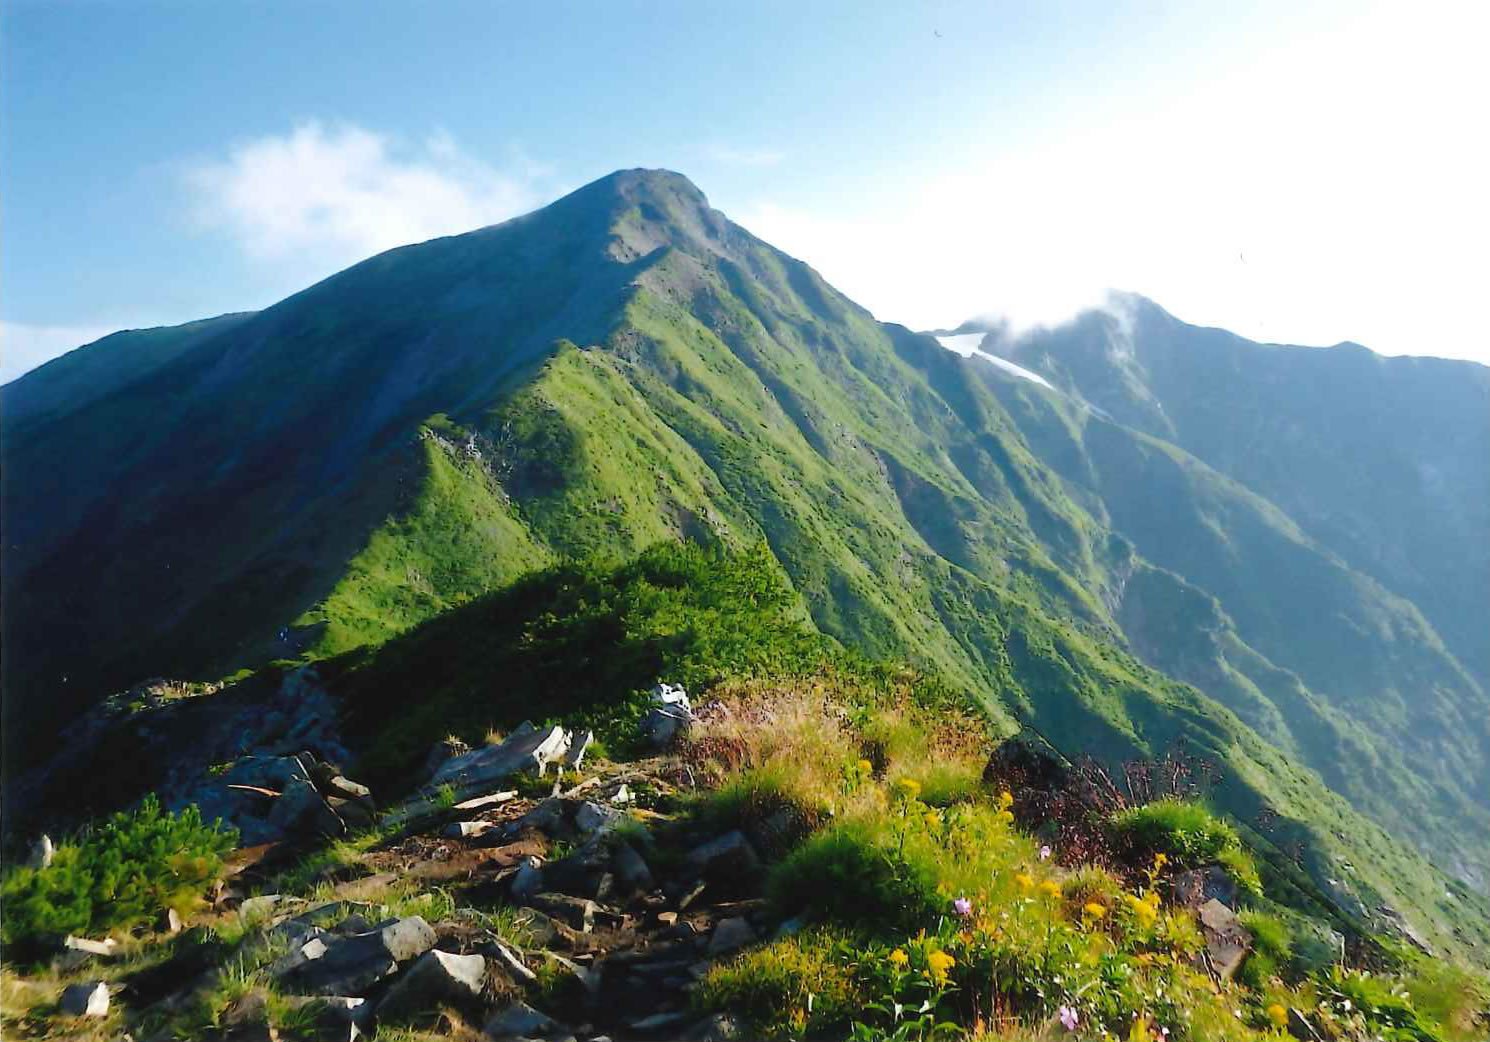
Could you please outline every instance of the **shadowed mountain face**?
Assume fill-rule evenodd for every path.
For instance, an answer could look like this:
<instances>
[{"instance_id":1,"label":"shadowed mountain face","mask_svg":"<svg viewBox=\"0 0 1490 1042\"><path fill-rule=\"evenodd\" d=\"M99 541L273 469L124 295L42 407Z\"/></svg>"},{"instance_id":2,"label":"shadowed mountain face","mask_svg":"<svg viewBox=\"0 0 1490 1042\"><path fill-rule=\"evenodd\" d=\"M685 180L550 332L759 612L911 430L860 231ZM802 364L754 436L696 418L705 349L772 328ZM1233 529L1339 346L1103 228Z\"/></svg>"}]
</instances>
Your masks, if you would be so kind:
<instances>
[{"instance_id":1,"label":"shadowed mountain face","mask_svg":"<svg viewBox=\"0 0 1490 1042\"><path fill-rule=\"evenodd\" d=\"M524 219L380 255L260 313L104 339L4 388L7 519L5 676L10 747L114 690L152 674L210 677L279 657L321 656L384 640L560 555L627 555L663 538L765 545L791 578L819 629L870 652L935 667L1007 726L1032 724L1067 752L1113 759L1157 754L1178 741L1224 768L1217 800L1245 822L1264 819L1279 850L1299 844L1314 884L1364 916L1387 900L1451 950L1490 944L1490 903L1441 875L1362 813L1479 885L1488 865L1486 697L1474 677L1472 627L1451 628L1381 561L1419 561L1418 550L1375 548L1366 521L1341 520L1325 500L1292 499L1244 468L1252 450L1186 437L1163 389L1121 366L1077 378L1055 348L1017 356L1059 388L1054 391L870 316L803 265L733 226L676 173L618 172ZM1400 504L1383 531L1414 529L1414 507ZM1328 517L1361 544L1350 552L1322 528ZM1349 441L1321 454L1320 468L1354 457ZM1290 469L1281 439L1270 470Z\"/></svg>"}]
</instances>

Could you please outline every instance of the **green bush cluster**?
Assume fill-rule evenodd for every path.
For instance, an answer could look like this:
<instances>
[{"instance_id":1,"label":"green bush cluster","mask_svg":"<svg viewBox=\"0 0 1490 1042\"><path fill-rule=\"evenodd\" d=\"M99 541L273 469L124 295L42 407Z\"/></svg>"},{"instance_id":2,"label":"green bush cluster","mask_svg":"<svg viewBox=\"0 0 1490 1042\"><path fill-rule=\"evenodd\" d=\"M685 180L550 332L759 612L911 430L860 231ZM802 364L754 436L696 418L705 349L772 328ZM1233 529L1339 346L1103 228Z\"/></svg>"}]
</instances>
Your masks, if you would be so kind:
<instances>
[{"instance_id":1,"label":"green bush cluster","mask_svg":"<svg viewBox=\"0 0 1490 1042\"><path fill-rule=\"evenodd\" d=\"M164 812L152 794L133 810L120 812L58 847L49 867L14 867L0 881L0 902L3 906L0 931L7 946L18 945L22 951L47 937L71 933L100 934L153 918L169 907L182 912L201 899L204 890L222 872L223 855L237 845L236 831L204 823L195 805L177 813Z\"/></svg>"},{"instance_id":2,"label":"green bush cluster","mask_svg":"<svg viewBox=\"0 0 1490 1042\"><path fill-rule=\"evenodd\" d=\"M1255 863L1234 827L1197 802L1175 799L1164 799L1128 809L1114 814L1111 824L1120 846L1139 862L1146 862L1153 854L1164 853L1174 867L1191 868L1210 863L1219 863L1242 889L1254 895L1262 894L1262 886Z\"/></svg>"}]
</instances>

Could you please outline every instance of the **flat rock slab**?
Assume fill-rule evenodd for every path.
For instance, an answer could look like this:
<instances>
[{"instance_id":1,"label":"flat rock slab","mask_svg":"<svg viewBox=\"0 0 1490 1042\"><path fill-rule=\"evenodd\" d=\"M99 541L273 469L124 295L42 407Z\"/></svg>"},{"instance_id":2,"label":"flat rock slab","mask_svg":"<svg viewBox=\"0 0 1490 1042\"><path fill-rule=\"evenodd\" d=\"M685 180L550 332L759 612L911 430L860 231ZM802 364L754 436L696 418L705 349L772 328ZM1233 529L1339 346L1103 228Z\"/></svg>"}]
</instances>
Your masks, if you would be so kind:
<instances>
[{"instance_id":1,"label":"flat rock slab","mask_svg":"<svg viewBox=\"0 0 1490 1042\"><path fill-rule=\"evenodd\" d=\"M756 938L756 934L749 921L742 917L722 919L716 927L708 947L708 954L712 957L731 952L753 942Z\"/></svg>"},{"instance_id":2,"label":"flat rock slab","mask_svg":"<svg viewBox=\"0 0 1490 1042\"><path fill-rule=\"evenodd\" d=\"M371 931L346 937L329 946L320 957L308 963L293 975L295 981L313 993L333 995L356 995L395 972L400 964L420 956L435 945L437 938L433 929L421 917L414 916L391 922Z\"/></svg>"},{"instance_id":3,"label":"flat rock slab","mask_svg":"<svg viewBox=\"0 0 1490 1042\"><path fill-rule=\"evenodd\" d=\"M521 1037L549 1036L561 1027L546 1015L522 1002L514 1002L495 1013L484 1025L484 1034L497 1039Z\"/></svg>"}]
</instances>

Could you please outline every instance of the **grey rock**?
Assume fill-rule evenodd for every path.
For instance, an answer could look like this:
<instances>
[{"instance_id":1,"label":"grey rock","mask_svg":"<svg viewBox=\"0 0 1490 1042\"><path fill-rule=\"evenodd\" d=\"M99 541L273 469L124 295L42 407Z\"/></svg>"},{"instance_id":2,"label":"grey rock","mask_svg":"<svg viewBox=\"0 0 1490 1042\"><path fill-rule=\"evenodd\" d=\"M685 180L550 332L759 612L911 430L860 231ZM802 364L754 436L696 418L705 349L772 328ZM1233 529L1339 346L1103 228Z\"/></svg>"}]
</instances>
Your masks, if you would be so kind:
<instances>
[{"instance_id":1,"label":"grey rock","mask_svg":"<svg viewBox=\"0 0 1490 1042\"><path fill-rule=\"evenodd\" d=\"M564 766L569 769L579 769L586 753L594 741L594 732L588 730L571 736L569 746L563 758Z\"/></svg>"},{"instance_id":2,"label":"grey rock","mask_svg":"<svg viewBox=\"0 0 1490 1042\"><path fill-rule=\"evenodd\" d=\"M540 1036L551 1035L560 1029L560 1025L544 1014L521 1002L513 1002L495 1013L489 1018L484 1026L485 1034L497 1038L516 1036Z\"/></svg>"},{"instance_id":3,"label":"grey rock","mask_svg":"<svg viewBox=\"0 0 1490 1042\"><path fill-rule=\"evenodd\" d=\"M692 715L685 710L670 706L653 706L639 723L639 731L642 738L656 748L663 748L671 744L692 722Z\"/></svg>"},{"instance_id":4,"label":"grey rock","mask_svg":"<svg viewBox=\"0 0 1490 1042\"><path fill-rule=\"evenodd\" d=\"M493 941L490 947L499 964L520 980L530 983L537 979L537 974L524 963L516 951L499 941Z\"/></svg>"},{"instance_id":5,"label":"grey rock","mask_svg":"<svg viewBox=\"0 0 1490 1042\"><path fill-rule=\"evenodd\" d=\"M761 868L761 862L754 849L742 831L735 830L697 847L687 855L686 862L691 869L702 877L712 880L737 881L757 874Z\"/></svg>"},{"instance_id":6,"label":"grey rock","mask_svg":"<svg viewBox=\"0 0 1490 1042\"><path fill-rule=\"evenodd\" d=\"M72 1016L105 1017L109 1013L110 997L107 984L101 981L71 985L62 992L58 1005L62 1013Z\"/></svg>"},{"instance_id":7,"label":"grey rock","mask_svg":"<svg viewBox=\"0 0 1490 1042\"><path fill-rule=\"evenodd\" d=\"M341 836L346 832L346 825L308 778L293 777L273 806L268 817L268 822L290 833L305 835Z\"/></svg>"},{"instance_id":8,"label":"grey rock","mask_svg":"<svg viewBox=\"0 0 1490 1042\"><path fill-rule=\"evenodd\" d=\"M113 955L117 946L117 941L110 937L100 941L69 935L63 941L64 950L108 958Z\"/></svg>"},{"instance_id":9,"label":"grey rock","mask_svg":"<svg viewBox=\"0 0 1490 1042\"><path fill-rule=\"evenodd\" d=\"M435 743L427 755L423 771L427 775L432 775L439 770L441 766L450 760L467 754L471 752L470 748L463 740L451 737Z\"/></svg>"},{"instance_id":10,"label":"grey rock","mask_svg":"<svg viewBox=\"0 0 1490 1042\"><path fill-rule=\"evenodd\" d=\"M328 948L324 935L321 931L315 930L313 934L293 943L289 951L272 962L268 968L269 974L276 978L281 978L298 971L307 964L324 956Z\"/></svg>"},{"instance_id":11,"label":"grey rock","mask_svg":"<svg viewBox=\"0 0 1490 1042\"><path fill-rule=\"evenodd\" d=\"M723 919L716 926L707 950L708 955L712 957L731 952L756 940L756 934L747 919L740 917Z\"/></svg>"},{"instance_id":12,"label":"grey rock","mask_svg":"<svg viewBox=\"0 0 1490 1042\"><path fill-rule=\"evenodd\" d=\"M518 771L531 770L542 776L549 764L561 759L570 746L569 733L557 725L540 729L525 721L502 744L473 751L447 760L436 769L428 784L431 788L450 783L461 791L469 791L492 784Z\"/></svg>"},{"instance_id":13,"label":"grey rock","mask_svg":"<svg viewBox=\"0 0 1490 1042\"><path fill-rule=\"evenodd\" d=\"M613 856L613 863L617 874L624 885L634 891L647 892L653 890L654 882L652 874L644 859L628 842L616 845Z\"/></svg>"},{"instance_id":14,"label":"grey rock","mask_svg":"<svg viewBox=\"0 0 1490 1042\"><path fill-rule=\"evenodd\" d=\"M49 868L55 855L55 847L49 835L42 834L33 846L28 863L29 867L39 870Z\"/></svg>"},{"instance_id":15,"label":"grey rock","mask_svg":"<svg viewBox=\"0 0 1490 1042\"><path fill-rule=\"evenodd\" d=\"M480 954L462 955L434 949L423 954L400 976L377 1007L379 1021L399 1022L419 1013L429 1011L441 1003L451 1003L461 1007L479 1000L486 977L486 961Z\"/></svg>"},{"instance_id":16,"label":"grey rock","mask_svg":"<svg viewBox=\"0 0 1490 1042\"><path fill-rule=\"evenodd\" d=\"M1236 885L1227 872L1218 865L1210 865L1184 872L1175 877L1173 885L1175 903L1188 908L1198 908L1213 898L1228 906L1235 906L1237 895Z\"/></svg>"},{"instance_id":17,"label":"grey rock","mask_svg":"<svg viewBox=\"0 0 1490 1042\"><path fill-rule=\"evenodd\" d=\"M528 898L528 903L557 920L568 923L574 929L587 933L593 929L596 907L595 902L591 900L564 894L548 893L539 893Z\"/></svg>"},{"instance_id":18,"label":"grey rock","mask_svg":"<svg viewBox=\"0 0 1490 1042\"><path fill-rule=\"evenodd\" d=\"M634 1030L641 1031L652 1031L679 1023L687 1019L689 1014L681 1012L664 1012L651 1015L632 1022L628 1025Z\"/></svg>"},{"instance_id":19,"label":"grey rock","mask_svg":"<svg viewBox=\"0 0 1490 1042\"><path fill-rule=\"evenodd\" d=\"M356 994L395 972L399 964L415 958L432 948L437 940L435 932L421 917L414 916L391 922L367 933L353 935L331 944L321 956L301 967L293 976L294 980L313 993L336 995Z\"/></svg>"},{"instance_id":20,"label":"grey rock","mask_svg":"<svg viewBox=\"0 0 1490 1042\"><path fill-rule=\"evenodd\" d=\"M674 685L663 682L656 685L651 692L651 697L654 704L666 707L676 707L691 715L691 705L686 690L683 685Z\"/></svg>"},{"instance_id":21,"label":"grey rock","mask_svg":"<svg viewBox=\"0 0 1490 1042\"><path fill-rule=\"evenodd\" d=\"M622 819L621 812L587 800L577 810L574 817L575 825L581 833L589 835L613 829Z\"/></svg>"},{"instance_id":22,"label":"grey rock","mask_svg":"<svg viewBox=\"0 0 1490 1042\"><path fill-rule=\"evenodd\" d=\"M1218 976L1229 981L1240 967L1251 947L1251 937L1231 909L1217 900L1212 899L1201 906L1198 912L1207 949L1207 954Z\"/></svg>"},{"instance_id":23,"label":"grey rock","mask_svg":"<svg viewBox=\"0 0 1490 1042\"><path fill-rule=\"evenodd\" d=\"M339 775L333 775L326 780L323 789L329 795L334 795L349 800L362 800L371 801L372 794L369 788Z\"/></svg>"},{"instance_id":24,"label":"grey rock","mask_svg":"<svg viewBox=\"0 0 1490 1042\"><path fill-rule=\"evenodd\" d=\"M512 880L509 891L512 898L517 901L522 901L544 890L544 873L537 858L530 856L524 858Z\"/></svg>"},{"instance_id":25,"label":"grey rock","mask_svg":"<svg viewBox=\"0 0 1490 1042\"><path fill-rule=\"evenodd\" d=\"M169 935L175 935L183 929L183 922L179 913L173 908L166 908L159 918L159 931Z\"/></svg>"}]
</instances>

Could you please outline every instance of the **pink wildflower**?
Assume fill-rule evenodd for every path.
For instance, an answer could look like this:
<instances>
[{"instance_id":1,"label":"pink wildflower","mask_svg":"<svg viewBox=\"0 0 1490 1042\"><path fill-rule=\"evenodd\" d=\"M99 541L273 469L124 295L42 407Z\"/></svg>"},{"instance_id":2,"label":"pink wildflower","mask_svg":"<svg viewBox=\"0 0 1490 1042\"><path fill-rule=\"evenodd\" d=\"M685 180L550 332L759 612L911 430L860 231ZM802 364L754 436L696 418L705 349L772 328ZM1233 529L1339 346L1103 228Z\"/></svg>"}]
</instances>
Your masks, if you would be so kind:
<instances>
[{"instance_id":1,"label":"pink wildflower","mask_svg":"<svg viewBox=\"0 0 1490 1042\"><path fill-rule=\"evenodd\" d=\"M966 897L960 897L953 902L954 910L958 916L966 918L971 916L973 908L972 902Z\"/></svg>"},{"instance_id":2,"label":"pink wildflower","mask_svg":"<svg viewBox=\"0 0 1490 1042\"><path fill-rule=\"evenodd\" d=\"M1039 851L1039 857L1042 861L1050 858L1052 854L1052 848L1048 845L1042 845Z\"/></svg>"},{"instance_id":3,"label":"pink wildflower","mask_svg":"<svg viewBox=\"0 0 1490 1042\"><path fill-rule=\"evenodd\" d=\"M1073 1008L1065 1005L1059 1006L1058 1016L1061 1023L1068 1031L1074 1031L1079 1023L1079 1017L1077 1011Z\"/></svg>"}]
</instances>

